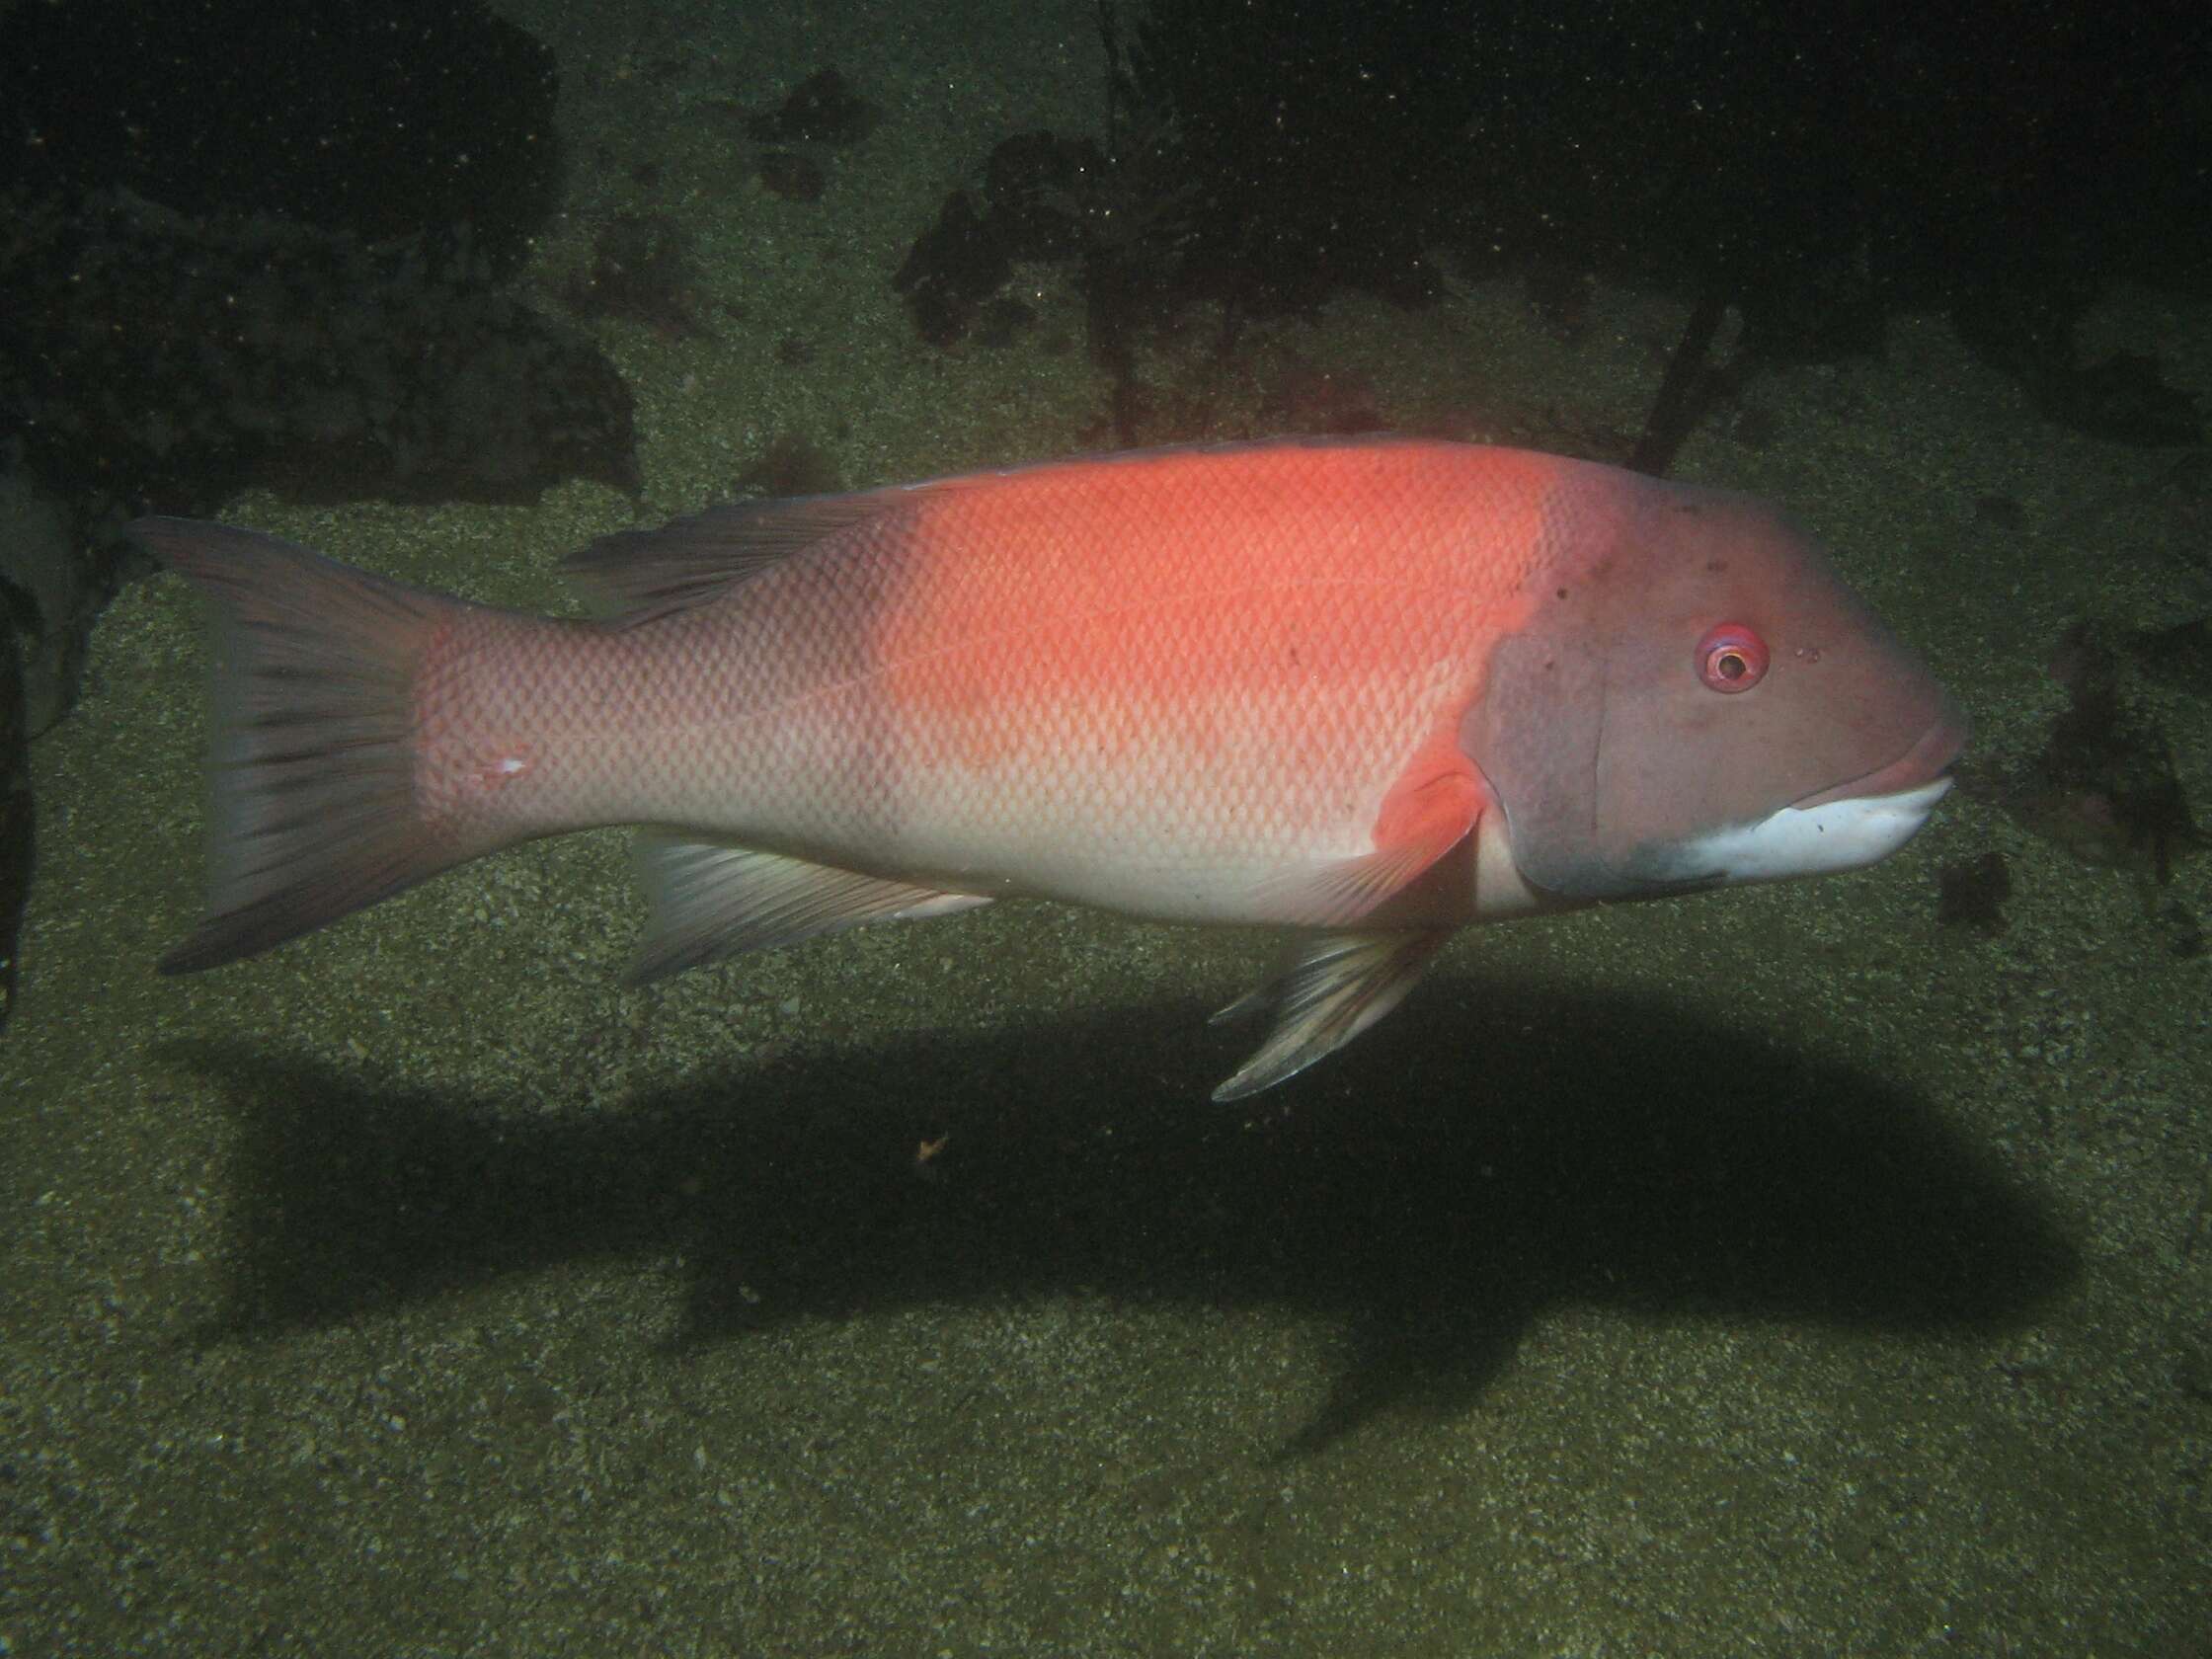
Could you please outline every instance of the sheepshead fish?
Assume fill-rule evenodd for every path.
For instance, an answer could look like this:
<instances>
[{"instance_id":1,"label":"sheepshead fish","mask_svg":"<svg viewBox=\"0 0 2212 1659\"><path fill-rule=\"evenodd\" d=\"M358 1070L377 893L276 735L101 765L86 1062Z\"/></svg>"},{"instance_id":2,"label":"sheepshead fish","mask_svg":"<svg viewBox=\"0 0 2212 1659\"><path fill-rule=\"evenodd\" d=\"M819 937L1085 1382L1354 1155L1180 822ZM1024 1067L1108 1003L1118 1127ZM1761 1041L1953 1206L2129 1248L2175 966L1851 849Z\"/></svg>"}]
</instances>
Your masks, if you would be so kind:
<instances>
[{"instance_id":1,"label":"sheepshead fish","mask_svg":"<svg viewBox=\"0 0 2212 1659\"><path fill-rule=\"evenodd\" d=\"M1230 1010L1273 1017L1262 1047L1217 1093L1230 1099L1279 1082L1357 1035L1399 1002L1448 934L1465 922L1868 865L1907 841L1942 795L1967 728L1954 701L1782 516L1752 500L1541 453L1433 441L1361 438L1175 448L1066 461L843 496L735 506L598 541L571 561L608 613L599 621L541 619L421 592L248 530L165 517L138 520L133 535L211 597L220 626L209 913L162 966L198 971L262 951L466 860L527 838L612 824L640 825L651 912L642 976L866 923L941 915L1013 895L1071 901L1168 922L1274 924L1299 931L1282 975Z\"/></svg>"}]
</instances>

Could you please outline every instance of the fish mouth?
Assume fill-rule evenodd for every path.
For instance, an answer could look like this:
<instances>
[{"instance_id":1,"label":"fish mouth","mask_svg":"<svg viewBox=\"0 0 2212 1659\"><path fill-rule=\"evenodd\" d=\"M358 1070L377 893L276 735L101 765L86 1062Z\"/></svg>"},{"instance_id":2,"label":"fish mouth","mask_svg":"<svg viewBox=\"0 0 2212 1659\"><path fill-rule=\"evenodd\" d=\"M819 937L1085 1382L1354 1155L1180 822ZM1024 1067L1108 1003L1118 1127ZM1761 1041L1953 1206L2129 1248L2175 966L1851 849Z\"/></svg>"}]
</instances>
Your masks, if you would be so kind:
<instances>
[{"instance_id":1,"label":"fish mouth","mask_svg":"<svg viewBox=\"0 0 2212 1659\"><path fill-rule=\"evenodd\" d=\"M1708 833L1672 849L1663 864L1642 872L1646 893L1668 895L1720 886L1767 882L1853 870L1876 863L1902 847L1922 828L1954 781L1947 775L1938 775L1914 787L1877 795L1829 793L1815 804L1784 807L1756 822Z\"/></svg>"},{"instance_id":2,"label":"fish mouth","mask_svg":"<svg viewBox=\"0 0 2212 1659\"><path fill-rule=\"evenodd\" d=\"M1937 719L1903 755L1876 770L1799 800L1757 821L1707 834L1675 850L1669 891L1778 880L1851 870L1876 863L1898 850L1924 827L1934 810L1954 784L1947 770L1963 747L1968 731L1964 718L1947 699Z\"/></svg>"},{"instance_id":3,"label":"fish mouth","mask_svg":"<svg viewBox=\"0 0 2212 1659\"><path fill-rule=\"evenodd\" d=\"M1897 759L1880 768L1791 803L1786 810L1811 811L1834 804L1856 800L1871 802L1897 796L1914 795L1938 782L1942 786L1929 801L1930 808L1951 784L1946 771L1963 748L1970 729L1964 715L1946 700L1941 713L1915 745Z\"/></svg>"},{"instance_id":4,"label":"fish mouth","mask_svg":"<svg viewBox=\"0 0 2212 1659\"><path fill-rule=\"evenodd\" d=\"M1964 715L1947 696L1939 696L1936 719L1902 754L1873 770L1800 798L1757 818L1678 839L1646 842L1612 860L1593 860L1591 867L1565 872L1588 880L1562 882L1543 890L1577 900L1669 897L1733 885L1769 882L1857 869L1877 862L1898 850L1922 829L1954 782L1947 770L1965 745L1969 729Z\"/></svg>"},{"instance_id":5,"label":"fish mouth","mask_svg":"<svg viewBox=\"0 0 2212 1659\"><path fill-rule=\"evenodd\" d=\"M1879 861L1904 846L1923 827L1954 781L1945 772L1916 786L1882 793L1860 793L1827 798L1815 805L1787 808L1766 822L1760 839L1784 865L1779 874L1816 874L1858 868Z\"/></svg>"}]
</instances>

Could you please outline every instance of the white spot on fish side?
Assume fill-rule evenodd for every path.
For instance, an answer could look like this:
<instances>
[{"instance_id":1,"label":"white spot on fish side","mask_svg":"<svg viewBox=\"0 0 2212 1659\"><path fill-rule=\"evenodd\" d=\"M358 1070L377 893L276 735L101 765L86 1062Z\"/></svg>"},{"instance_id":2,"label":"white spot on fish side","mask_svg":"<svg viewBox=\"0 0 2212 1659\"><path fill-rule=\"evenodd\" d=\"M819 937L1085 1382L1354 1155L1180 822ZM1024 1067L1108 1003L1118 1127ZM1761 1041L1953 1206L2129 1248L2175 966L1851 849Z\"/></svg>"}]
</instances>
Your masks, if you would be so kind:
<instances>
[{"instance_id":1,"label":"white spot on fish side","mask_svg":"<svg viewBox=\"0 0 2212 1659\"><path fill-rule=\"evenodd\" d=\"M468 779L486 794L495 794L531 769L531 759L525 754L499 754L488 761L480 761Z\"/></svg>"}]
</instances>

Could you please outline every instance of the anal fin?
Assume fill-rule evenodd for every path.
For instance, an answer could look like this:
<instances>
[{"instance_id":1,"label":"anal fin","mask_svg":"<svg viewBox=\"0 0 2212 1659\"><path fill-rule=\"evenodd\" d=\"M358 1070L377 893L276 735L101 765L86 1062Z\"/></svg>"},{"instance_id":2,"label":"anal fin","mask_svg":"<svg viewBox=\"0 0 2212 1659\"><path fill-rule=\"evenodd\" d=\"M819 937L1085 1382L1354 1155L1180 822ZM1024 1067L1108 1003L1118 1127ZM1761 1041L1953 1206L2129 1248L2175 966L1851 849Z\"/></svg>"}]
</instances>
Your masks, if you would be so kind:
<instances>
[{"instance_id":1,"label":"anal fin","mask_svg":"<svg viewBox=\"0 0 2212 1659\"><path fill-rule=\"evenodd\" d=\"M785 946L824 934L880 921L913 919L954 913L990 902L987 897L949 892L882 879L774 853L651 833L640 838L639 863L652 909L646 939L631 978L640 983L750 950Z\"/></svg>"}]
</instances>

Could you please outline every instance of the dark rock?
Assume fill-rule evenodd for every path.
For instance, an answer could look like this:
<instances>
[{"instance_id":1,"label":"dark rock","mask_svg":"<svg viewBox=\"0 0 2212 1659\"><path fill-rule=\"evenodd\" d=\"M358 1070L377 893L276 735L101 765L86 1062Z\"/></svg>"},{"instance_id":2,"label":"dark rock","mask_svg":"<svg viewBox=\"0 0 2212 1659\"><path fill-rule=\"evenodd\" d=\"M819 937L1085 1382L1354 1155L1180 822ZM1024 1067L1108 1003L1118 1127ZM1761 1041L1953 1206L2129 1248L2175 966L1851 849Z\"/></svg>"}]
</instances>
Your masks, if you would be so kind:
<instances>
[{"instance_id":1,"label":"dark rock","mask_svg":"<svg viewBox=\"0 0 2212 1659\"><path fill-rule=\"evenodd\" d=\"M0 472L0 620L18 651L16 671L17 709L27 740L45 734L74 704L86 662L91 626L119 582L116 546L94 547L81 532L76 514L20 467Z\"/></svg>"},{"instance_id":2,"label":"dark rock","mask_svg":"<svg viewBox=\"0 0 2212 1659\"><path fill-rule=\"evenodd\" d=\"M756 160L756 173L762 185L769 193L787 200L813 203L821 198L827 189L827 175L821 165L809 157L787 150L764 151Z\"/></svg>"},{"instance_id":3,"label":"dark rock","mask_svg":"<svg viewBox=\"0 0 2212 1659\"><path fill-rule=\"evenodd\" d=\"M2200 443L2204 430L2192 396L2164 383L2155 357L2122 352L2092 367L2080 364L2075 331L2096 290L2086 278L2063 281L1994 283L1977 288L1952 306L1952 319L1963 340L1985 361L2019 380L2044 417L2094 436L2146 447Z\"/></svg>"},{"instance_id":4,"label":"dark rock","mask_svg":"<svg viewBox=\"0 0 2212 1659\"><path fill-rule=\"evenodd\" d=\"M2201 414L2138 353L2083 363L2073 334L2086 309L2122 281L2200 298L2212 264L2212 103L2201 95L2212 14L2199 0L2021 12L1994 53L1989 30L1960 8L1919 8L1881 29L1792 30L1747 0L1653 24L1624 72L1616 0L1484 10L1482 28L1445 29L1415 0L1187 0L1152 6L1102 0L1097 9L1106 72L1095 166L1066 170L1067 140L1021 132L992 152L986 195L1000 245L1016 258L1081 258L1093 356L1126 383L1132 336L1197 304L1220 308L1219 352L1255 316L1307 315L1346 286L1415 305L1437 292L1432 257L1441 250L1478 279L1525 271L1548 326L1570 337L1583 325L1580 276L1722 304L1743 320L1729 366L1877 353L1894 315L1948 309L1975 351L2020 379L2045 417L2123 442L2193 442ZM1723 406L1690 400L1692 423Z\"/></svg>"},{"instance_id":5,"label":"dark rock","mask_svg":"<svg viewBox=\"0 0 2212 1659\"><path fill-rule=\"evenodd\" d=\"M21 925L27 905L33 870L35 817L28 765L29 737L22 662L14 628L0 625L0 1028L6 1027L18 987Z\"/></svg>"},{"instance_id":6,"label":"dark rock","mask_svg":"<svg viewBox=\"0 0 2212 1659\"><path fill-rule=\"evenodd\" d=\"M1589 271L1566 262L1539 258L1530 265L1525 280L1529 303L1549 335L1564 344L1580 344L1587 334L1595 286Z\"/></svg>"},{"instance_id":7,"label":"dark rock","mask_svg":"<svg viewBox=\"0 0 2212 1659\"><path fill-rule=\"evenodd\" d=\"M933 345L949 346L966 333L975 310L999 289L1011 275L1011 260L993 225L977 211L967 192L955 192L946 199L936 221L916 241L893 280L922 337Z\"/></svg>"},{"instance_id":8,"label":"dark rock","mask_svg":"<svg viewBox=\"0 0 2212 1659\"><path fill-rule=\"evenodd\" d=\"M1078 221L1090 183L1101 177L1105 158L1091 140L1066 140L1047 131L1032 131L1011 136L994 147L987 161L985 192L993 228L1011 258L1045 260L1066 258L1080 251L1082 232Z\"/></svg>"},{"instance_id":9,"label":"dark rock","mask_svg":"<svg viewBox=\"0 0 2212 1659\"><path fill-rule=\"evenodd\" d=\"M1389 431L1391 424L1383 415L1380 389L1367 375L1328 368L1295 357L1263 388L1259 405L1268 429L1288 433L1345 435Z\"/></svg>"},{"instance_id":10,"label":"dark rock","mask_svg":"<svg viewBox=\"0 0 2212 1659\"><path fill-rule=\"evenodd\" d=\"M2206 953L2205 931L2191 909L2178 899L2168 897L2156 909L2153 920L2164 939L2169 953L2181 960L2193 960Z\"/></svg>"},{"instance_id":11,"label":"dark rock","mask_svg":"<svg viewBox=\"0 0 2212 1659\"><path fill-rule=\"evenodd\" d=\"M881 111L859 96L835 67L823 68L800 83L775 110L750 118L746 127L752 138L767 143L814 141L837 145L851 144L865 137L881 120Z\"/></svg>"},{"instance_id":12,"label":"dark rock","mask_svg":"<svg viewBox=\"0 0 2212 1659\"><path fill-rule=\"evenodd\" d=\"M1807 247L1762 246L1737 255L1743 328L1741 347L1746 354L1773 362L1828 362L1880 356L1887 337L1885 299L1866 268L1837 249L1816 244Z\"/></svg>"},{"instance_id":13,"label":"dark rock","mask_svg":"<svg viewBox=\"0 0 2212 1659\"><path fill-rule=\"evenodd\" d=\"M2165 384L2156 357L2120 351L2101 363L2056 376L2047 386L2036 388L2047 411L2064 424L2094 436L2142 446L2189 445L2203 442L2204 429L2193 395Z\"/></svg>"},{"instance_id":14,"label":"dark rock","mask_svg":"<svg viewBox=\"0 0 2212 1659\"><path fill-rule=\"evenodd\" d=\"M700 317L706 303L699 285L689 232L667 215L622 212L609 219L594 236L592 264L564 289L563 299L577 315L640 322L670 340L713 336Z\"/></svg>"},{"instance_id":15,"label":"dark rock","mask_svg":"<svg viewBox=\"0 0 2212 1659\"><path fill-rule=\"evenodd\" d=\"M2166 885L2177 858L2206 844L2184 794L2165 734L2123 670L2123 659L2097 628L2079 624L2059 643L2050 672L2071 693L2070 707L2053 721L2040 753L2007 783L2005 799L2025 823L2087 863L2125 868Z\"/></svg>"},{"instance_id":16,"label":"dark rock","mask_svg":"<svg viewBox=\"0 0 2212 1659\"><path fill-rule=\"evenodd\" d=\"M1009 295L1001 295L984 304L978 316L977 343L988 349L1004 349L1013 345L1036 324L1036 314L1028 305Z\"/></svg>"},{"instance_id":17,"label":"dark rock","mask_svg":"<svg viewBox=\"0 0 2212 1659\"><path fill-rule=\"evenodd\" d=\"M1725 422L1724 430L1729 437L1748 448L1761 451L1771 448L1782 435L1784 429L1782 417L1770 405L1739 402L1733 406Z\"/></svg>"},{"instance_id":18,"label":"dark rock","mask_svg":"<svg viewBox=\"0 0 2212 1659\"><path fill-rule=\"evenodd\" d=\"M742 469L735 481L739 497L792 498L835 494L843 488L834 459L799 432L779 433L766 449Z\"/></svg>"},{"instance_id":19,"label":"dark rock","mask_svg":"<svg viewBox=\"0 0 2212 1659\"><path fill-rule=\"evenodd\" d=\"M2164 628L2137 631L2128 637L2126 647L2133 660L2154 679L2202 695L2212 694L2212 617L2200 616Z\"/></svg>"},{"instance_id":20,"label":"dark rock","mask_svg":"<svg viewBox=\"0 0 2212 1659\"><path fill-rule=\"evenodd\" d=\"M2006 860L2001 853L1991 850L1973 859L1948 862L1938 870L1937 922L1942 925L1967 927L1991 935L2003 932L2008 924L2001 906L2014 892Z\"/></svg>"},{"instance_id":21,"label":"dark rock","mask_svg":"<svg viewBox=\"0 0 2212 1659\"><path fill-rule=\"evenodd\" d=\"M986 348L1006 348L1033 329L1037 318L1027 303L1002 292L1016 260L1073 261L1079 265L1090 354L1114 375L1117 440L1128 444L1137 403L1131 338L1139 321L1162 321L1178 303L1162 279L1174 245L1174 207L1188 196L1182 189L1146 200L1141 168L1110 168L1098 144L1031 130L998 143L987 161L984 212L964 191L948 198L935 223L916 240L894 280L924 340L949 347L971 331ZM1066 350L1065 337L1056 337L1043 348L1050 354Z\"/></svg>"},{"instance_id":22,"label":"dark rock","mask_svg":"<svg viewBox=\"0 0 2212 1659\"><path fill-rule=\"evenodd\" d=\"M20 430L35 472L68 498L99 490L170 512L205 512L242 486L260 482L300 499L528 501L566 477L587 477L628 490L637 484L631 399L617 372L590 342L492 288L483 265L466 254L435 264L419 245L367 249L353 236L257 220L196 221L125 196L110 196L73 214L48 205L0 228L0 419Z\"/></svg>"},{"instance_id":23,"label":"dark rock","mask_svg":"<svg viewBox=\"0 0 2212 1659\"><path fill-rule=\"evenodd\" d=\"M274 214L373 242L425 234L434 243L466 231L476 252L501 274L518 266L561 196L554 60L547 47L477 0L369 0L340 8L311 8L266 0L203 0L150 7L131 0L9 5L0 56L0 102L13 116L0 150L0 194L16 183L33 195L72 200L119 186L190 215L212 218Z\"/></svg>"}]
</instances>

